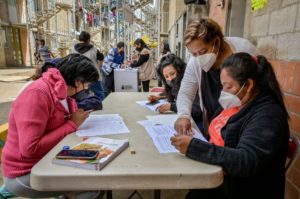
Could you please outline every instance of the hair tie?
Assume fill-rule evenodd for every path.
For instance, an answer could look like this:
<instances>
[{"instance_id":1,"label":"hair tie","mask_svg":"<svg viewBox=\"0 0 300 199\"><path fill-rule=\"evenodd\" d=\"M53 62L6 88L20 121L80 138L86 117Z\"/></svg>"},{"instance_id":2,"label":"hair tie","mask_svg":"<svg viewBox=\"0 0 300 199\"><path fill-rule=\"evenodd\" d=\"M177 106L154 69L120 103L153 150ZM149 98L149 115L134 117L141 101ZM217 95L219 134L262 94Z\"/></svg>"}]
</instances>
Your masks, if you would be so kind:
<instances>
[{"instance_id":1,"label":"hair tie","mask_svg":"<svg viewBox=\"0 0 300 199\"><path fill-rule=\"evenodd\" d=\"M252 56L252 57L256 64L260 64L258 62L258 58L256 56Z\"/></svg>"}]
</instances>

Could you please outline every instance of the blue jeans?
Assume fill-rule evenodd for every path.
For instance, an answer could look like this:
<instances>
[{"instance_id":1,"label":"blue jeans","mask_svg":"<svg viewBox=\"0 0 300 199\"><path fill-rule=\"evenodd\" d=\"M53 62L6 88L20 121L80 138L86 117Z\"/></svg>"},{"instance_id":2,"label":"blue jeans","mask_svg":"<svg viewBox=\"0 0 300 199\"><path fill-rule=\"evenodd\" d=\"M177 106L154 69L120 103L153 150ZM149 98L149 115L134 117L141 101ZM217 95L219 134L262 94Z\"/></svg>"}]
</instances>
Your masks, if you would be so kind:
<instances>
[{"instance_id":1,"label":"blue jeans","mask_svg":"<svg viewBox=\"0 0 300 199\"><path fill-rule=\"evenodd\" d=\"M104 91L102 83L103 82L99 80L99 81L96 82L90 85L90 89L94 92L95 96L99 97L101 101L103 101L105 97Z\"/></svg>"}]
</instances>

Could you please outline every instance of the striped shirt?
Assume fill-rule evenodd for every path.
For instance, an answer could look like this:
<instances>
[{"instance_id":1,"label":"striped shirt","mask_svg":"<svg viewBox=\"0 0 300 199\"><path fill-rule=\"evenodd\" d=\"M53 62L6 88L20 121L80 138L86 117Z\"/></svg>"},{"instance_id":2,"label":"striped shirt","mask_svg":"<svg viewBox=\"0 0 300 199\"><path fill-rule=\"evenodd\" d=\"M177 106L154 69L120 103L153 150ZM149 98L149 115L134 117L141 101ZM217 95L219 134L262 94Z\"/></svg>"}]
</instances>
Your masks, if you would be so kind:
<instances>
[{"instance_id":1,"label":"striped shirt","mask_svg":"<svg viewBox=\"0 0 300 199\"><path fill-rule=\"evenodd\" d=\"M102 66L102 71L107 75L109 75L113 69L116 69L121 67L121 64L118 64L114 62L115 58L115 54L114 49L111 49L106 57L105 56L104 62Z\"/></svg>"},{"instance_id":2,"label":"striped shirt","mask_svg":"<svg viewBox=\"0 0 300 199\"><path fill-rule=\"evenodd\" d=\"M48 47L49 46L43 45L45 46L40 46L38 51L40 56L42 59L42 60L47 61L51 59L50 51Z\"/></svg>"}]
</instances>

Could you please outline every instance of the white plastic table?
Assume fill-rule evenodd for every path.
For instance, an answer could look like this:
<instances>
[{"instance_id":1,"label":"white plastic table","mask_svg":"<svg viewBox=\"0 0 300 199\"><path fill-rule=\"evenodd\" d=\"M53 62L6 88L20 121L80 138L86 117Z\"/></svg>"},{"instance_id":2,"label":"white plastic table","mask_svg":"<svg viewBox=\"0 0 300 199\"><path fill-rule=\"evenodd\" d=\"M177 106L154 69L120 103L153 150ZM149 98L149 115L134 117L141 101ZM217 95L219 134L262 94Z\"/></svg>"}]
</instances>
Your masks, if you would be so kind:
<instances>
[{"instance_id":1,"label":"white plastic table","mask_svg":"<svg viewBox=\"0 0 300 199\"><path fill-rule=\"evenodd\" d=\"M221 167L207 164L192 160L179 153L160 154L157 150L144 128L135 122L146 119L145 115L155 115L156 113L137 104L136 101L146 99L149 93L129 93L112 93L104 100L103 109L92 114L120 114L131 133L123 134L102 136L111 138L128 139L130 143L130 147L125 150L104 168L100 171L87 170L73 167L55 165L51 162L55 155L66 145L73 146L82 140L73 133L66 137L55 147L40 161L34 166L31 172L31 186L35 189L42 191L63 191L68 190L72 191L87 190L117 190L140 189L191 189L214 188L222 184L223 180L223 172ZM137 154L130 154L130 148L135 150Z\"/></svg>"}]
</instances>

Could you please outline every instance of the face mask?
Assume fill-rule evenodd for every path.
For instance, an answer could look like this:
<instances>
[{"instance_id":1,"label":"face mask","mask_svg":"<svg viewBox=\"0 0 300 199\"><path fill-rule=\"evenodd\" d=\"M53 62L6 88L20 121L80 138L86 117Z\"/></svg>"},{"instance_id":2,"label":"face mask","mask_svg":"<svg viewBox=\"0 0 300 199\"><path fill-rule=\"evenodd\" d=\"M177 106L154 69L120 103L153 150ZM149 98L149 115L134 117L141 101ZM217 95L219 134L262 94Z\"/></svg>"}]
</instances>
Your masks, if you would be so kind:
<instances>
[{"instance_id":1,"label":"face mask","mask_svg":"<svg viewBox=\"0 0 300 199\"><path fill-rule=\"evenodd\" d=\"M211 53L207 53L196 57L196 61L197 65L201 67L205 72L208 72L216 61L218 53L217 51L217 54L213 53L214 49L214 45Z\"/></svg>"},{"instance_id":2,"label":"face mask","mask_svg":"<svg viewBox=\"0 0 300 199\"><path fill-rule=\"evenodd\" d=\"M83 100L90 96L90 92L89 89L84 89L79 92L74 94L72 97L73 98L78 102Z\"/></svg>"},{"instance_id":3,"label":"face mask","mask_svg":"<svg viewBox=\"0 0 300 199\"><path fill-rule=\"evenodd\" d=\"M237 107L241 106L241 101L237 95L239 94L244 87L244 86L246 82L245 82L241 88L236 94L232 94L228 92L222 90L221 93L219 100L219 102L223 109L228 109L233 107Z\"/></svg>"},{"instance_id":4,"label":"face mask","mask_svg":"<svg viewBox=\"0 0 300 199\"><path fill-rule=\"evenodd\" d=\"M137 51L139 52L143 49L138 47L134 49Z\"/></svg>"}]
</instances>

